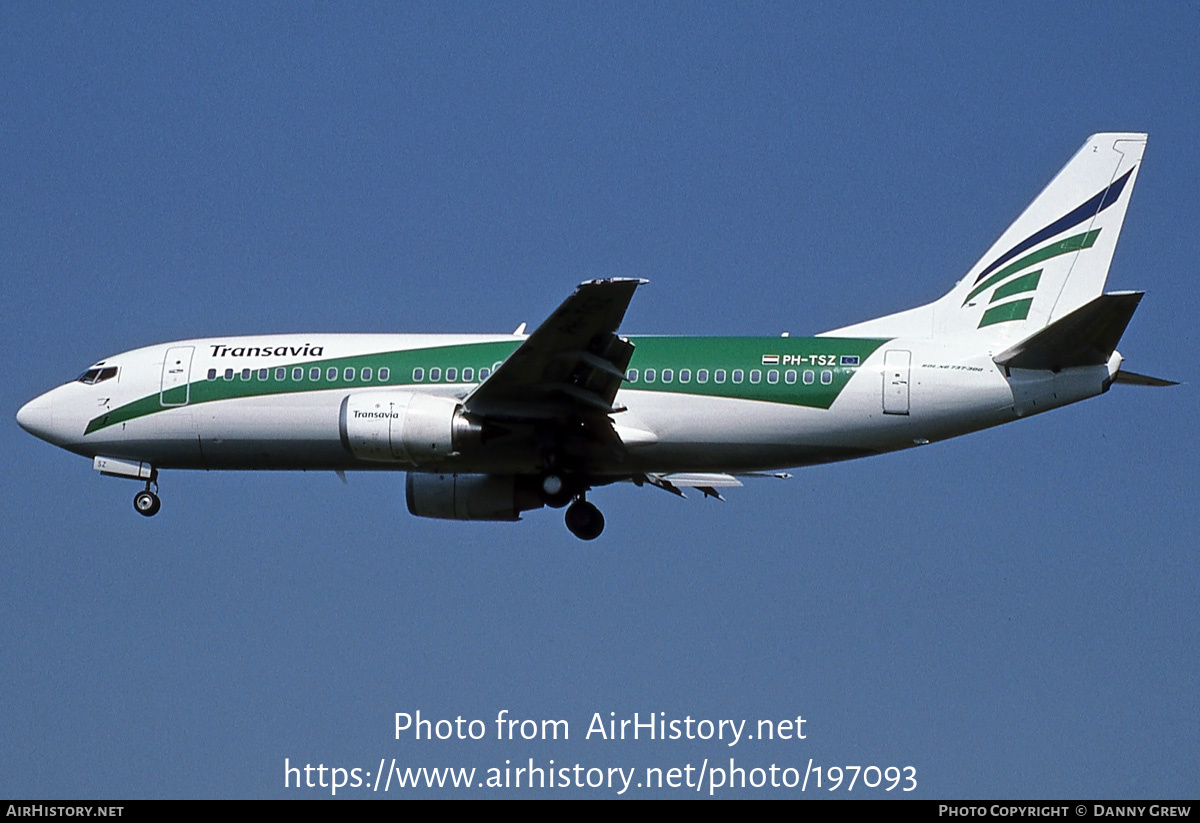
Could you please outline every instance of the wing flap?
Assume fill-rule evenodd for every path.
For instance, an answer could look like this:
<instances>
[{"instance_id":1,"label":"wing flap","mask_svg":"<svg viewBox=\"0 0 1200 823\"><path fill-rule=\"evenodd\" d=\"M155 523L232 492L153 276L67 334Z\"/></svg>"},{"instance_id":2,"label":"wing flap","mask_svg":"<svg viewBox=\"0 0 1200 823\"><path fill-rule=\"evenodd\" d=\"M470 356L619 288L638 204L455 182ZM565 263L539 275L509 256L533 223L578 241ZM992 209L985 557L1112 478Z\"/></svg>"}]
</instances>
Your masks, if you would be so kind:
<instances>
[{"instance_id":1,"label":"wing flap","mask_svg":"<svg viewBox=\"0 0 1200 823\"><path fill-rule=\"evenodd\" d=\"M651 473L633 477L634 482L638 484L647 483L682 498L687 498L680 487L697 489L705 496L724 501L724 497L719 493L718 488L742 487L743 483L731 475L720 473L679 472L664 474Z\"/></svg>"}]
</instances>

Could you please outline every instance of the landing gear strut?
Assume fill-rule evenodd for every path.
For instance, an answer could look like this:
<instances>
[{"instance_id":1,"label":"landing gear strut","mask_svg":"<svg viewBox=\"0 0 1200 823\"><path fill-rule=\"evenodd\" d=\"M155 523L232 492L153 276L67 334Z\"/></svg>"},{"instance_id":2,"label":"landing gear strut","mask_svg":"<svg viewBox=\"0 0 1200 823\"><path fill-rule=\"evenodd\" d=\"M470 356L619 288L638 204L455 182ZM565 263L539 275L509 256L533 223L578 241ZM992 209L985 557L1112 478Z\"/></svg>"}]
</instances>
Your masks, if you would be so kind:
<instances>
[{"instance_id":1,"label":"landing gear strut","mask_svg":"<svg viewBox=\"0 0 1200 823\"><path fill-rule=\"evenodd\" d=\"M568 508L565 515L565 524L572 534L583 540L592 540L596 538L602 533L605 523L602 513L592 504L586 501L581 494Z\"/></svg>"},{"instance_id":2,"label":"landing gear strut","mask_svg":"<svg viewBox=\"0 0 1200 823\"><path fill-rule=\"evenodd\" d=\"M157 484L156 480L157 472L155 471L147 482L145 490L139 492L135 495L133 503L135 511L144 516L149 517L155 515L161 509L161 500L155 492L151 490L152 483L157 490Z\"/></svg>"}]
</instances>

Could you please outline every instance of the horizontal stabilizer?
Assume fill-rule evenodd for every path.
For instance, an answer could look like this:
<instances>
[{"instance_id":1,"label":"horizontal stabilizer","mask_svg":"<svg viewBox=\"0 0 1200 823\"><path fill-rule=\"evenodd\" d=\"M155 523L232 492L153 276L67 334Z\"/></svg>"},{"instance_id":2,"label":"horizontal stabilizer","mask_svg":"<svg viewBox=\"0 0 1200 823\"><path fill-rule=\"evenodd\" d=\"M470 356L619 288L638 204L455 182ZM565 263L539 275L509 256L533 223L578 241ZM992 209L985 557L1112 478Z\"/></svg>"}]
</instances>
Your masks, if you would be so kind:
<instances>
[{"instance_id":1,"label":"horizontal stabilizer","mask_svg":"<svg viewBox=\"0 0 1200 823\"><path fill-rule=\"evenodd\" d=\"M1059 371L1064 368L1103 365L1108 362L1143 295L1141 292L1121 292L1101 295L993 358L998 365L1008 368Z\"/></svg>"},{"instance_id":2,"label":"horizontal stabilizer","mask_svg":"<svg viewBox=\"0 0 1200 823\"><path fill-rule=\"evenodd\" d=\"M1113 382L1122 384L1161 387L1179 385L1178 381L1172 381L1136 373L1120 369L1114 377Z\"/></svg>"}]
</instances>

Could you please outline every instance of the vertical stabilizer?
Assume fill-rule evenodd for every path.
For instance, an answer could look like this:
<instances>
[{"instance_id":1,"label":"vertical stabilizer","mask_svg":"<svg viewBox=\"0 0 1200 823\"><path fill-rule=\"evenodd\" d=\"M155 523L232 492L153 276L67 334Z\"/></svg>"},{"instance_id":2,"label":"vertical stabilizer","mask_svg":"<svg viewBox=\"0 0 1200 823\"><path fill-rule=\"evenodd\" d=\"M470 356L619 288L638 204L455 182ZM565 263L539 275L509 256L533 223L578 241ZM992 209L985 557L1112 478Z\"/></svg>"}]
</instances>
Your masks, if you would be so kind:
<instances>
[{"instance_id":1,"label":"vertical stabilizer","mask_svg":"<svg viewBox=\"0 0 1200 823\"><path fill-rule=\"evenodd\" d=\"M1022 340L1101 295L1148 136L1137 133L1104 133L1093 135L1041 193L946 296L931 304L828 333L885 336L977 336L999 343Z\"/></svg>"}]
</instances>

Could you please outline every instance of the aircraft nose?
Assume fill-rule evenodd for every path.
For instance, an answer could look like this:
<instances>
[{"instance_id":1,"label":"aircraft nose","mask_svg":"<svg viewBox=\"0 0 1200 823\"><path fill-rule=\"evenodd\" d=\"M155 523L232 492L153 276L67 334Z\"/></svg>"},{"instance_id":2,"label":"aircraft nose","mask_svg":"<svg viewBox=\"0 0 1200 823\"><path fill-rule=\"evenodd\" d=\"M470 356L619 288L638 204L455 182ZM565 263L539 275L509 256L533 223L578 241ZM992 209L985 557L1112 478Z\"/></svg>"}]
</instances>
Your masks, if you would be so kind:
<instances>
[{"instance_id":1,"label":"aircraft nose","mask_svg":"<svg viewBox=\"0 0 1200 823\"><path fill-rule=\"evenodd\" d=\"M53 422L51 393L48 392L30 401L19 409L16 416L18 424L29 433L44 440L51 441L53 434Z\"/></svg>"}]
</instances>

